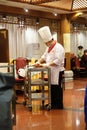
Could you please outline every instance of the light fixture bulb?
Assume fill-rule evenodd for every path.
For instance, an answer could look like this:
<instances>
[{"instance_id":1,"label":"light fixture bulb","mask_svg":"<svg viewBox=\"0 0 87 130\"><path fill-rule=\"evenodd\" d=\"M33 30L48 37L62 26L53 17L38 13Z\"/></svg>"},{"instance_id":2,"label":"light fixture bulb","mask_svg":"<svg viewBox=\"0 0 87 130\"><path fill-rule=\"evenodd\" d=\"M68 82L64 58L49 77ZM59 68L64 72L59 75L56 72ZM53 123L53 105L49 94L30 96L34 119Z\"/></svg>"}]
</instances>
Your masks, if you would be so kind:
<instances>
[{"instance_id":1,"label":"light fixture bulb","mask_svg":"<svg viewBox=\"0 0 87 130\"><path fill-rule=\"evenodd\" d=\"M24 8L25 12L28 12L28 9L26 8Z\"/></svg>"}]
</instances>

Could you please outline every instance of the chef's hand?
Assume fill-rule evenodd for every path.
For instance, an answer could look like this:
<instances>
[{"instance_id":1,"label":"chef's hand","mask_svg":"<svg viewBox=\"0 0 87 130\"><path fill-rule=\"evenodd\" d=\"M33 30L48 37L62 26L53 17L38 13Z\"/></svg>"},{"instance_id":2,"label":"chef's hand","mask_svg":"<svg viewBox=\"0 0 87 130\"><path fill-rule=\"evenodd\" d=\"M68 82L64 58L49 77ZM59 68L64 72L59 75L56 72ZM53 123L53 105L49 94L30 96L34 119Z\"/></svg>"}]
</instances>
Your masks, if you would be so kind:
<instances>
[{"instance_id":1,"label":"chef's hand","mask_svg":"<svg viewBox=\"0 0 87 130\"><path fill-rule=\"evenodd\" d=\"M34 66L36 67L40 66L40 62L38 60L35 64L34 62Z\"/></svg>"},{"instance_id":2,"label":"chef's hand","mask_svg":"<svg viewBox=\"0 0 87 130\"><path fill-rule=\"evenodd\" d=\"M34 64L40 64L40 62L38 61Z\"/></svg>"},{"instance_id":3,"label":"chef's hand","mask_svg":"<svg viewBox=\"0 0 87 130\"><path fill-rule=\"evenodd\" d=\"M44 67L48 67L49 65L49 63L45 63L41 65Z\"/></svg>"}]
</instances>

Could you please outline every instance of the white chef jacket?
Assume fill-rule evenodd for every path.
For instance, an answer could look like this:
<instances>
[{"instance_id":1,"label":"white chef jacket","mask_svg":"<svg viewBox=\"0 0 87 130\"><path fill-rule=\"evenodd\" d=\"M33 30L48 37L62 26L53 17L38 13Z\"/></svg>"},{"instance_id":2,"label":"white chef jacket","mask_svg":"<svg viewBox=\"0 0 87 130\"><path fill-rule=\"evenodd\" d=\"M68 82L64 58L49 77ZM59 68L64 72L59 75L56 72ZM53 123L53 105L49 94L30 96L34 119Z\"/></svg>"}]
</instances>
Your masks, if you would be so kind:
<instances>
[{"instance_id":1,"label":"white chef jacket","mask_svg":"<svg viewBox=\"0 0 87 130\"><path fill-rule=\"evenodd\" d=\"M55 44L55 45L49 53L48 52L48 46L46 49L44 53L41 58L43 58L46 62L47 63L53 62L58 66L50 66L51 70L51 84L54 84L55 85L59 83L58 80L59 82L59 72L64 70L64 63L65 53L64 49L62 45L58 43Z\"/></svg>"}]
</instances>

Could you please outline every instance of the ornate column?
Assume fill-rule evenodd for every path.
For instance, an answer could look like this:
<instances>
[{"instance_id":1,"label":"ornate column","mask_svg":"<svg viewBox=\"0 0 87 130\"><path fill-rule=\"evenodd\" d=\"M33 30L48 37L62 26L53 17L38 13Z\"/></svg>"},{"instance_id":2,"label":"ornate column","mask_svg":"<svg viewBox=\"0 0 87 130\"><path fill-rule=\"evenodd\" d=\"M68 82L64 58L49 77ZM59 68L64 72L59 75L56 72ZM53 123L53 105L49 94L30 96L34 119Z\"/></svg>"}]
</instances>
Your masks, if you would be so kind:
<instances>
[{"instance_id":1,"label":"ornate column","mask_svg":"<svg viewBox=\"0 0 87 130\"><path fill-rule=\"evenodd\" d=\"M65 49L65 53L66 63L66 70L70 70L71 69L70 58L70 22L68 16L69 15L62 15L61 20L61 42L63 45Z\"/></svg>"}]
</instances>

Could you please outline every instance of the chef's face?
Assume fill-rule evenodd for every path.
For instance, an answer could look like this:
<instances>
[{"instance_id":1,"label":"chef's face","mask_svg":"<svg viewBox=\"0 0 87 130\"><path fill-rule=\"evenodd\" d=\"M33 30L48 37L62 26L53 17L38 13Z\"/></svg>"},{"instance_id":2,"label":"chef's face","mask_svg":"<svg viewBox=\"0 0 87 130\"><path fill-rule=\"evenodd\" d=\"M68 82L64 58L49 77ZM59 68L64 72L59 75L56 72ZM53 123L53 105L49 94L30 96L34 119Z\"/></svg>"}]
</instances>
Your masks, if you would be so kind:
<instances>
[{"instance_id":1,"label":"chef's face","mask_svg":"<svg viewBox=\"0 0 87 130\"><path fill-rule=\"evenodd\" d=\"M50 47L52 45L52 41L52 40L45 43L46 45L46 46Z\"/></svg>"},{"instance_id":2,"label":"chef's face","mask_svg":"<svg viewBox=\"0 0 87 130\"><path fill-rule=\"evenodd\" d=\"M85 55L87 55L87 52L85 52Z\"/></svg>"}]
</instances>

